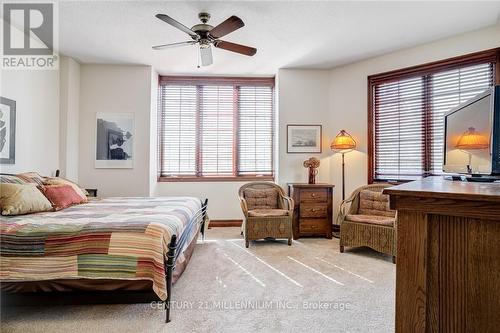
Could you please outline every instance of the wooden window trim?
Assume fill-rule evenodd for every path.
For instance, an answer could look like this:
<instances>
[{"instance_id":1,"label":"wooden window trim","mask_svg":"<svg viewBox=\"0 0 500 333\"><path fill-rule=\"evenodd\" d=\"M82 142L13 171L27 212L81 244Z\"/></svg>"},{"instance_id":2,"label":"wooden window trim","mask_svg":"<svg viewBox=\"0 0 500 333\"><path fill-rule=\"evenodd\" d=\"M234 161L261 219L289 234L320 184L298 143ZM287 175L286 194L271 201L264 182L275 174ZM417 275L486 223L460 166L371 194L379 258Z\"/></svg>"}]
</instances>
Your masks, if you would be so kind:
<instances>
[{"instance_id":1,"label":"wooden window trim","mask_svg":"<svg viewBox=\"0 0 500 333\"><path fill-rule=\"evenodd\" d=\"M234 85L257 86L275 86L275 77L227 77L205 76L163 76L159 75L159 84L160 86L174 83L180 85L184 84L187 85L212 85L229 84Z\"/></svg>"},{"instance_id":2,"label":"wooden window trim","mask_svg":"<svg viewBox=\"0 0 500 333\"><path fill-rule=\"evenodd\" d=\"M447 59L410 67L372 75L368 76L367 81L368 92L367 96L368 136L368 184L376 183L385 181L374 178L375 157L374 148L375 150L374 125L374 107L373 102L375 86L380 84L403 79L418 76L422 76L432 74L465 66L478 64L491 61L494 65L493 71L494 75L494 81L496 85L500 84L500 48L496 48L487 50L455 57ZM426 155L426 163L428 163L427 159Z\"/></svg>"},{"instance_id":3,"label":"wooden window trim","mask_svg":"<svg viewBox=\"0 0 500 333\"><path fill-rule=\"evenodd\" d=\"M157 113L159 127L158 142L159 152L157 182L234 182L257 181L275 181L274 161L275 155L274 147L275 143L275 116L273 112L271 116L273 136L271 151L271 168L274 172L270 175L251 174L243 175L238 175L239 165L239 150L237 146L239 140L238 131L234 130L233 141L233 175L223 176L182 175L178 176L161 176L161 165L163 157L163 150L161 147L161 134L163 131L163 125L162 116L163 104L159 102L160 108ZM158 75L158 81L159 89L165 85L194 85L198 87L206 85L217 85L226 84L231 85L236 88L233 90L233 128L239 124L239 86L266 86L275 88L275 77L227 77L205 76L166 76ZM199 131L196 131L196 170L201 170L201 152L199 138ZM196 122L200 123L200 113L196 112ZM201 103L199 91L197 94L197 104ZM275 98L273 93L272 99L273 109L275 109ZM201 107L197 105L197 111Z\"/></svg>"}]
</instances>

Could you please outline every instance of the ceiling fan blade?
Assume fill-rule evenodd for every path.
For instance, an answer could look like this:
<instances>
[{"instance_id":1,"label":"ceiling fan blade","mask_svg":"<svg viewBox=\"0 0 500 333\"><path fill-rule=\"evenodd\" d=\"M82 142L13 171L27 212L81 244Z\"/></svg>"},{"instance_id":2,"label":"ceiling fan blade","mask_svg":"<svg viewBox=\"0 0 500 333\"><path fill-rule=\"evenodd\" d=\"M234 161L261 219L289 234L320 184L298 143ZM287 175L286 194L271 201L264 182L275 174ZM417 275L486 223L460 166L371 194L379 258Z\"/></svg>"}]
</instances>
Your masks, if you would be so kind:
<instances>
[{"instance_id":1,"label":"ceiling fan blade","mask_svg":"<svg viewBox=\"0 0 500 333\"><path fill-rule=\"evenodd\" d=\"M212 51L210 46L206 47L200 47L200 51L201 59L202 66L208 66L212 64L213 62Z\"/></svg>"},{"instance_id":2,"label":"ceiling fan blade","mask_svg":"<svg viewBox=\"0 0 500 333\"><path fill-rule=\"evenodd\" d=\"M224 36L244 26L244 24L242 20L236 16L232 16L227 19L215 27L209 32L211 36L215 38L219 38Z\"/></svg>"},{"instance_id":3,"label":"ceiling fan blade","mask_svg":"<svg viewBox=\"0 0 500 333\"><path fill-rule=\"evenodd\" d=\"M193 31L184 25L169 16L165 14L157 14L156 17L161 20L188 34L192 37L199 40L199 36Z\"/></svg>"},{"instance_id":4,"label":"ceiling fan blade","mask_svg":"<svg viewBox=\"0 0 500 333\"><path fill-rule=\"evenodd\" d=\"M243 45L238 44L220 40L219 40L214 43L215 47L234 52L249 56L252 56L256 54L257 50L256 48L250 47Z\"/></svg>"},{"instance_id":5,"label":"ceiling fan blade","mask_svg":"<svg viewBox=\"0 0 500 333\"><path fill-rule=\"evenodd\" d=\"M196 41L188 41L184 42L180 42L167 44L158 45L151 47L155 50L161 50L167 48L179 46L190 45L197 43Z\"/></svg>"}]
</instances>

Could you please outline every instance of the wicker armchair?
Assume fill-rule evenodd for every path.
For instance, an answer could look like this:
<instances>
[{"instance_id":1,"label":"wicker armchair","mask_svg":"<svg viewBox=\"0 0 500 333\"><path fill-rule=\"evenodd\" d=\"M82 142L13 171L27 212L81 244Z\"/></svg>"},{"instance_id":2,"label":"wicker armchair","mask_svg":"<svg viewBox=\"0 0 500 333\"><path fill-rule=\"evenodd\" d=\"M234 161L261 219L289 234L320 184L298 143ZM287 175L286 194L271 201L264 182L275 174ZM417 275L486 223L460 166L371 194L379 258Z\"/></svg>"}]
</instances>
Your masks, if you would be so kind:
<instances>
[{"instance_id":1,"label":"wicker armchair","mask_svg":"<svg viewBox=\"0 0 500 333\"><path fill-rule=\"evenodd\" d=\"M286 196L282 188L274 183L266 182L254 182L243 185L239 190L239 194L240 202L245 218L243 226L243 231L246 247L249 248L249 241L271 237L272 238L283 238L288 239L288 245L291 245L293 234L292 224L294 204L292 199Z\"/></svg>"},{"instance_id":2,"label":"wicker armchair","mask_svg":"<svg viewBox=\"0 0 500 333\"><path fill-rule=\"evenodd\" d=\"M341 204L338 216L338 224L340 224L340 252L344 253L344 247L349 246L355 247L364 246L370 247L376 251L390 255L395 264L397 254L396 249L396 235L397 219L396 212L389 209L389 197L380 193L384 188L392 186L388 184L374 184L363 186L355 190L348 199L344 200Z\"/></svg>"}]
</instances>

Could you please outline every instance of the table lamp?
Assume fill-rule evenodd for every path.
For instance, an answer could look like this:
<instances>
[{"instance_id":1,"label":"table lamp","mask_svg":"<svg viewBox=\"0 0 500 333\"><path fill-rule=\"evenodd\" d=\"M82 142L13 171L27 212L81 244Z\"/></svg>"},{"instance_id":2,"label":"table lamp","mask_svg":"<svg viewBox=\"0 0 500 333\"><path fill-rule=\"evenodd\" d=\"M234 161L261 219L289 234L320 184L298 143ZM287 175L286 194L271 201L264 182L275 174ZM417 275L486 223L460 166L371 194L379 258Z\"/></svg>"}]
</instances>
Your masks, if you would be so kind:
<instances>
[{"instance_id":1,"label":"table lamp","mask_svg":"<svg viewBox=\"0 0 500 333\"><path fill-rule=\"evenodd\" d=\"M345 198L345 164L344 155L356 147L356 143L352 136L345 131L346 130L341 130L333 140L330 147L332 151L339 151L342 155L342 200L346 199Z\"/></svg>"}]
</instances>

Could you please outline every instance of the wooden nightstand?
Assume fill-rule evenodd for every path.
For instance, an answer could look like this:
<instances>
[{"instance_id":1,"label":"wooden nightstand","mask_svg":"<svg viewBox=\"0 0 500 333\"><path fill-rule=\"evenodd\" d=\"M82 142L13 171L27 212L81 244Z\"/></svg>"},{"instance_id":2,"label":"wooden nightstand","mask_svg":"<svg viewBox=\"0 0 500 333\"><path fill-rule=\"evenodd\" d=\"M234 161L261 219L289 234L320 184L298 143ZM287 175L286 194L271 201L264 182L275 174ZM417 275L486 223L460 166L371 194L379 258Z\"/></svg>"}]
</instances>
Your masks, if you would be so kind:
<instances>
[{"instance_id":1,"label":"wooden nightstand","mask_svg":"<svg viewBox=\"0 0 500 333\"><path fill-rule=\"evenodd\" d=\"M313 184L291 183L288 184L289 192L289 196L292 197L295 203L293 222L293 238L298 239L303 236L320 236L332 239L332 219L333 193L334 185L330 184Z\"/></svg>"}]
</instances>

